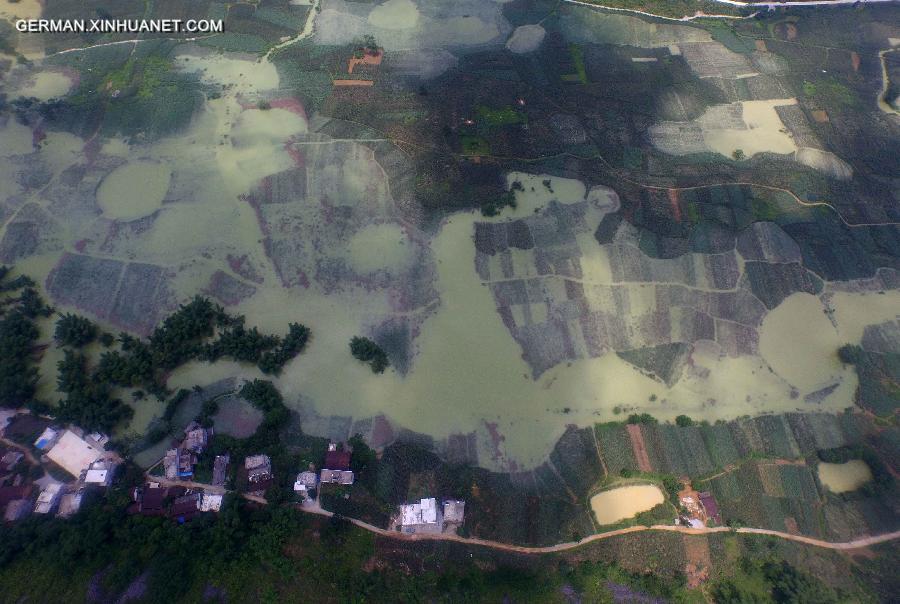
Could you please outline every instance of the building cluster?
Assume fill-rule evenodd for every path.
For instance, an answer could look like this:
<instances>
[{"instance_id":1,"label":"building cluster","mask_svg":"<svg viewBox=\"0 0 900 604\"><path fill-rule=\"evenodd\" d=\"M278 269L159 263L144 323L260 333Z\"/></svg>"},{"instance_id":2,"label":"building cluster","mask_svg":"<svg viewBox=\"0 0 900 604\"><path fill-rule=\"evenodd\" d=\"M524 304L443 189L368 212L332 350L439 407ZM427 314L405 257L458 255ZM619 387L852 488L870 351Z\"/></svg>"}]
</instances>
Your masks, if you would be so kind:
<instances>
[{"instance_id":1,"label":"building cluster","mask_svg":"<svg viewBox=\"0 0 900 604\"><path fill-rule=\"evenodd\" d=\"M455 533L464 523L465 502L460 500L445 500L439 505L436 498L422 498L417 502L400 505L398 512L392 521L392 525L401 532L410 534L419 533Z\"/></svg>"},{"instance_id":2,"label":"building cluster","mask_svg":"<svg viewBox=\"0 0 900 604\"><path fill-rule=\"evenodd\" d=\"M62 428L47 426L33 443L36 451L40 453L42 462L51 463L72 476L73 480L64 483L49 475L32 484L25 484L21 473L0 475L0 507L4 521L13 522L32 514L50 515L55 514L60 517L68 517L76 513L80 508L86 492L90 488L110 487L119 463L115 455L104 450L109 438L99 433L86 434L77 427ZM26 455L19 451L5 451L0 458L0 471L11 472L23 459Z\"/></svg>"},{"instance_id":3,"label":"building cluster","mask_svg":"<svg viewBox=\"0 0 900 604\"><path fill-rule=\"evenodd\" d=\"M184 429L184 438L178 447L168 450L163 461L165 477L170 480L189 480L193 478L194 468L198 462L200 455L206 447L213 433L212 428L204 428L196 422L192 422Z\"/></svg>"},{"instance_id":4,"label":"building cluster","mask_svg":"<svg viewBox=\"0 0 900 604\"><path fill-rule=\"evenodd\" d=\"M216 493L208 493L201 490L187 489L180 486L164 486L154 482L150 482L141 487L135 488L132 493L133 502L128 509L129 514L140 514L146 516L154 516L167 517L180 523L188 522L200 513L207 512L218 512L222 506L223 495Z\"/></svg>"}]
</instances>

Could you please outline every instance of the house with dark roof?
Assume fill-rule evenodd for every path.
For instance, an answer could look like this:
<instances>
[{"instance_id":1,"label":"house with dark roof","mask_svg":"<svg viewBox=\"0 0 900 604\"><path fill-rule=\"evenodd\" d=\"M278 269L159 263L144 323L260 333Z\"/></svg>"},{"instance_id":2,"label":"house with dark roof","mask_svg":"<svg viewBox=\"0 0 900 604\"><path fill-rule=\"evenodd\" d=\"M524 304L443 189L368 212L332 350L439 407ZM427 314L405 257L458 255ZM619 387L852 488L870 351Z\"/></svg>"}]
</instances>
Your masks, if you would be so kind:
<instances>
[{"instance_id":1,"label":"house with dark roof","mask_svg":"<svg viewBox=\"0 0 900 604\"><path fill-rule=\"evenodd\" d=\"M713 519L717 524L721 524L721 520L717 503L714 496L709 492L700 492L699 495L700 502L708 518Z\"/></svg>"},{"instance_id":2,"label":"house with dark roof","mask_svg":"<svg viewBox=\"0 0 900 604\"><path fill-rule=\"evenodd\" d=\"M32 491L32 485L25 485L21 486L10 486L0 487L0 509L4 514L4 520L9 521L14 521L29 514L33 506L32 502L30 498ZM23 505L27 508L24 512L20 509Z\"/></svg>"},{"instance_id":3,"label":"house with dark roof","mask_svg":"<svg viewBox=\"0 0 900 604\"><path fill-rule=\"evenodd\" d=\"M174 499L169 511L169 517L180 523L188 522L200 513L201 503L201 493L195 492Z\"/></svg>"},{"instance_id":4,"label":"house with dark roof","mask_svg":"<svg viewBox=\"0 0 900 604\"><path fill-rule=\"evenodd\" d=\"M320 483L327 484L331 483L336 484L351 485L354 480L354 475L350 468L351 452L346 450L338 450L336 443L330 443L328 451L326 453L325 462L320 474Z\"/></svg>"},{"instance_id":5,"label":"house with dark roof","mask_svg":"<svg viewBox=\"0 0 900 604\"><path fill-rule=\"evenodd\" d=\"M224 485L227 478L227 468L230 458L228 454L215 456L213 470L212 485L216 486L220 486Z\"/></svg>"},{"instance_id":6,"label":"house with dark roof","mask_svg":"<svg viewBox=\"0 0 900 604\"><path fill-rule=\"evenodd\" d=\"M168 500L182 496L185 492L184 487L164 487L154 484L149 484L140 488L136 488L133 494L133 498L135 502L128 510L132 513L139 513L146 516L165 516L168 512L167 506Z\"/></svg>"},{"instance_id":7,"label":"house with dark roof","mask_svg":"<svg viewBox=\"0 0 900 604\"><path fill-rule=\"evenodd\" d=\"M267 490L273 485L274 481L272 470L271 460L267 455L259 454L250 456L245 459L244 470L246 470L248 486L245 491L248 494L260 497L264 497Z\"/></svg>"}]
</instances>

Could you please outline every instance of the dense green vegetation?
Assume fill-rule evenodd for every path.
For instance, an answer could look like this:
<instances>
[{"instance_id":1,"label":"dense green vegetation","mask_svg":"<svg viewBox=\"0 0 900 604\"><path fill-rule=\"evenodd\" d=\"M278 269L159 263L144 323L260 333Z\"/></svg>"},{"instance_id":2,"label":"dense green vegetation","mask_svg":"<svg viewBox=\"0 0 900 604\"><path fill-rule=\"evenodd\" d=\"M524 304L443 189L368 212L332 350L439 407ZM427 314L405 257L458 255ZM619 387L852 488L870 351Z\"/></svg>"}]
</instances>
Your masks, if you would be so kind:
<instances>
[{"instance_id":1,"label":"dense green vegetation","mask_svg":"<svg viewBox=\"0 0 900 604\"><path fill-rule=\"evenodd\" d=\"M374 373L383 373L389 365L389 361L386 352L372 340L364 337L356 336L351 339L350 348L352 356L358 360L369 364Z\"/></svg>"},{"instance_id":2,"label":"dense green vegetation","mask_svg":"<svg viewBox=\"0 0 900 604\"><path fill-rule=\"evenodd\" d=\"M650 425L658 423L657 419L648 413L643 413L639 414L632 414L627 417L626 423L631 424L646 424Z\"/></svg>"},{"instance_id":3,"label":"dense green vegetation","mask_svg":"<svg viewBox=\"0 0 900 604\"><path fill-rule=\"evenodd\" d=\"M129 53L122 53L119 49L108 48L97 51L86 58L61 56L55 61L63 66L78 68L80 75L78 87L66 97L39 104L19 100L14 103L23 115L35 114L55 127L81 134L99 129L110 135L139 135L153 139L178 130L186 126L202 101L202 87L195 76L174 68L170 54L173 44L161 41L141 45Z\"/></svg>"},{"instance_id":4,"label":"dense green vegetation","mask_svg":"<svg viewBox=\"0 0 900 604\"><path fill-rule=\"evenodd\" d=\"M117 424L131 418L134 412L132 408L111 396L109 384L101 380L93 379L87 368L87 360L84 355L67 349L63 360L58 363L57 389L66 394L66 398L60 402L54 413L59 420L73 423L87 430L111 431Z\"/></svg>"},{"instance_id":5,"label":"dense green vegetation","mask_svg":"<svg viewBox=\"0 0 900 604\"><path fill-rule=\"evenodd\" d=\"M741 558L738 572L731 577L724 579L716 584L710 592L717 604L748 604L772 602L822 604L836 603L844 600L832 589L813 577L799 570L784 560L755 560L748 558Z\"/></svg>"},{"instance_id":6,"label":"dense green vegetation","mask_svg":"<svg viewBox=\"0 0 900 604\"><path fill-rule=\"evenodd\" d=\"M34 282L26 276L8 279L11 269L5 266L0 266L0 346L0 406L9 407L17 407L29 402L35 391L38 378L38 372L35 366L35 345L40 335L35 320L37 316L48 316L52 311L43 302L34 288Z\"/></svg>"},{"instance_id":7,"label":"dense green vegetation","mask_svg":"<svg viewBox=\"0 0 900 604\"><path fill-rule=\"evenodd\" d=\"M97 327L93 322L86 318L70 313L66 313L57 320L54 333L54 339L59 345L79 348L93 341L97 337L98 331Z\"/></svg>"},{"instance_id":8,"label":"dense green vegetation","mask_svg":"<svg viewBox=\"0 0 900 604\"><path fill-rule=\"evenodd\" d=\"M97 371L97 378L125 387L143 386L153 393L160 391L162 374L191 360L216 361L223 358L229 358L237 361L257 364L264 373L279 373L283 365L302 351L309 338L310 330L301 324L291 324L285 337L261 334L256 327L246 329L244 316L233 317L207 299L199 296L168 317L151 334L147 342L125 333L118 335L122 350L103 352ZM217 330L219 336L212 340Z\"/></svg>"},{"instance_id":9,"label":"dense green vegetation","mask_svg":"<svg viewBox=\"0 0 900 604\"><path fill-rule=\"evenodd\" d=\"M65 396L54 413L60 420L74 423L86 429L108 431L133 416L133 409L112 395L113 387L141 387L161 400L169 396L163 380L167 372L191 360L215 361L223 357L255 364L266 374L277 374L285 364L302 351L310 337L310 329L297 323L290 324L288 334L284 337L262 334L255 328L246 328L244 316L233 317L207 299L199 296L168 317L154 330L146 341L123 332L118 337L119 348L104 351L93 368L86 354L66 350L64 359L58 363L57 387ZM0 340L0 404L12 408L31 402L38 378L34 355L39 333L35 320L40 317L49 317L54 311L44 303L28 276L5 280L11 269L2 266L0 273ZM54 333L56 344L79 349L95 339L99 332L96 325L84 317L67 313L57 320ZM163 435L178 403L168 406L162 425L158 426L153 436ZM374 370L383 371L388 363L376 354L371 360ZM103 343L109 348L114 342L104 336ZM268 416L270 404L261 408Z\"/></svg>"},{"instance_id":10,"label":"dense green vegetation","mask_svg":"<svg viewBox=\"0 0 900 604\"><path fill-rule=\"evenodd\" d=\"M871 411L877 415L887 417L894 415L900 407L900 353L894 352L881 353L865 351L861 346L848 344L839 348L838 356L843 363L854 365L859 377L859 384L857 392L858 405Z\"/></svg>"},{"instance_id":11,"label":"dense green vegetation","mask_svg":"<svg viewBox=\"0 0 900 604\"><path fill-rule=\"evenodd\" d=\"M211 593L231 601L315 601L370 602L553 601L565 584L594 601L609 598L612 589L670 599L683 593L683 580L629 572L612 563L584 561L535 564L529 559L460 546L413 545L384 549L377 538L338 518L327 520L302 514L284 506L255 507L228 497L219 515L205 515L182 527L167 519L125 515L126 490L121 486L104 502L89 507L70 521L36 518L0 528L0 587L4 601L17 601L24 595L44 601L61 597L84 602L88 590L110 600L140 579L144 583L143 602L194 602ZM22 582L22 577L33 573L33 578Z\"/></svg>"},{"instance_id":12,"label":"dense green vegetation","mask_svg":"<svg viewBox=\"0 0 900 604\"><path fill-rule=\"evenodd\" d=\"M486 217L498 216L505 207L509 207L515 209L517 204L515 198L515 192L511 190L498 195L496 199L486 203L481 206L481 214Z\"/></svg>"}]
</instances>

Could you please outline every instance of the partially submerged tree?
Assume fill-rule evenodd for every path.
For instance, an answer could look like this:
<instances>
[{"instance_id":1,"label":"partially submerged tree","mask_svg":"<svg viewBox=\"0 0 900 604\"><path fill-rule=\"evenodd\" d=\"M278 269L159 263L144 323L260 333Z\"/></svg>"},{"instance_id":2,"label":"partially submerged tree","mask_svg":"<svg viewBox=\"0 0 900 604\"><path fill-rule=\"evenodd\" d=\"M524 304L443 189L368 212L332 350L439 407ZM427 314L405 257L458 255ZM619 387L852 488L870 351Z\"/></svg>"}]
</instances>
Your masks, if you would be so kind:
<instances>
[{"instance_id":1,"label":"partially submerged tree","mask_svg":"<svg viewBox=\"0 0 900 604\"><path fill-rule=\"evenodd\" d=\"M376 342L364 337L356 336L351 339L350 346L352 356L359 360L370 364L373 373L383 373L389 365L389 361L384 350L379 347Z\"/></svg>"},{"instance_id":2,"label":"partially submerged tree","mask_svg":"<svg viewBox=\"0 0 900 604\"><path fill-rule=\"evenodd\" d=\"M54 338L58 344L65 346L70 346L79 348L93 341L97 336L98 330L96 325L91 321L84 317L70 313L66 313L59 318L56 324L54 334Z\"/></svg>"}]
</instances>

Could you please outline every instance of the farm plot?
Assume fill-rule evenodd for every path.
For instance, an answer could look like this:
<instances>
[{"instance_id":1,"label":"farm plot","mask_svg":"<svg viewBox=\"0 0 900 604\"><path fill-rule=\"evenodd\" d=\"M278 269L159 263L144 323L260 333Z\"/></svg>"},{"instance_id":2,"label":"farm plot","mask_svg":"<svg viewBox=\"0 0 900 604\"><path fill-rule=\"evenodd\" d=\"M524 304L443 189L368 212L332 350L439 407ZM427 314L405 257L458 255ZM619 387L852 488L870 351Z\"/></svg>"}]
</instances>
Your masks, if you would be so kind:
<instances>
[{"instance_id":1,"label":"farm plot","mask_svg":"<svg viewBox=\"0 0 900 604\"><path fill-rule=\"evenodd\" d=\"M699 427L681 427L665 425L660 427L659 431L663 441L667 457L672 472L679 475L698 476L709 473L714 467L706 449Z\"/></svg>"},{"instance_id":2,"label":"farm plot","mask_svg":"<svg viewBox=\"0 0 900 604\"><path fill-rule=\"evenodd\" d=\"M706 445L709 456L713 464L719 468L723 468L738 461L742 456L741 452L734 440L730 424L722 423L711 425L701 426L700 431Z\"/></svg>"},{"instance_id":3,"label":"farm plot","mask_svg":"<svg viewBox=\"0 0 900 604\"><path fill-rule=\"evenodd\" d=\"M563 435L557 443L550 457L551 462L572 490L577 495L585 495L595 483L603 477L603 472L590 428L578 429L570 428Z\"/></svg>"},{"instance_id":4,"label":"farm plot","mask_svg":"<svg viewBox=\"0 0 900 604\"><path fill-rule=\"evenodd\" d=\"M630 440L625 426L619 423L595 424L595 432L600 450L610 475L620 475L623 470L638 471L638 465L635 459Z\"/></svg>"},{"instance_id":5,"label":"farm plot","mask_svg":"<svg viewBox=\"0 0 900 604\"><path fill-rule=\"evenodd\" d=\"M752 419L755 429L755 433L760 437L758 450L772 457L788 459L799 457L801 454L799 449L784 415L766 415Z\"/></svg>"}]
</instances>

